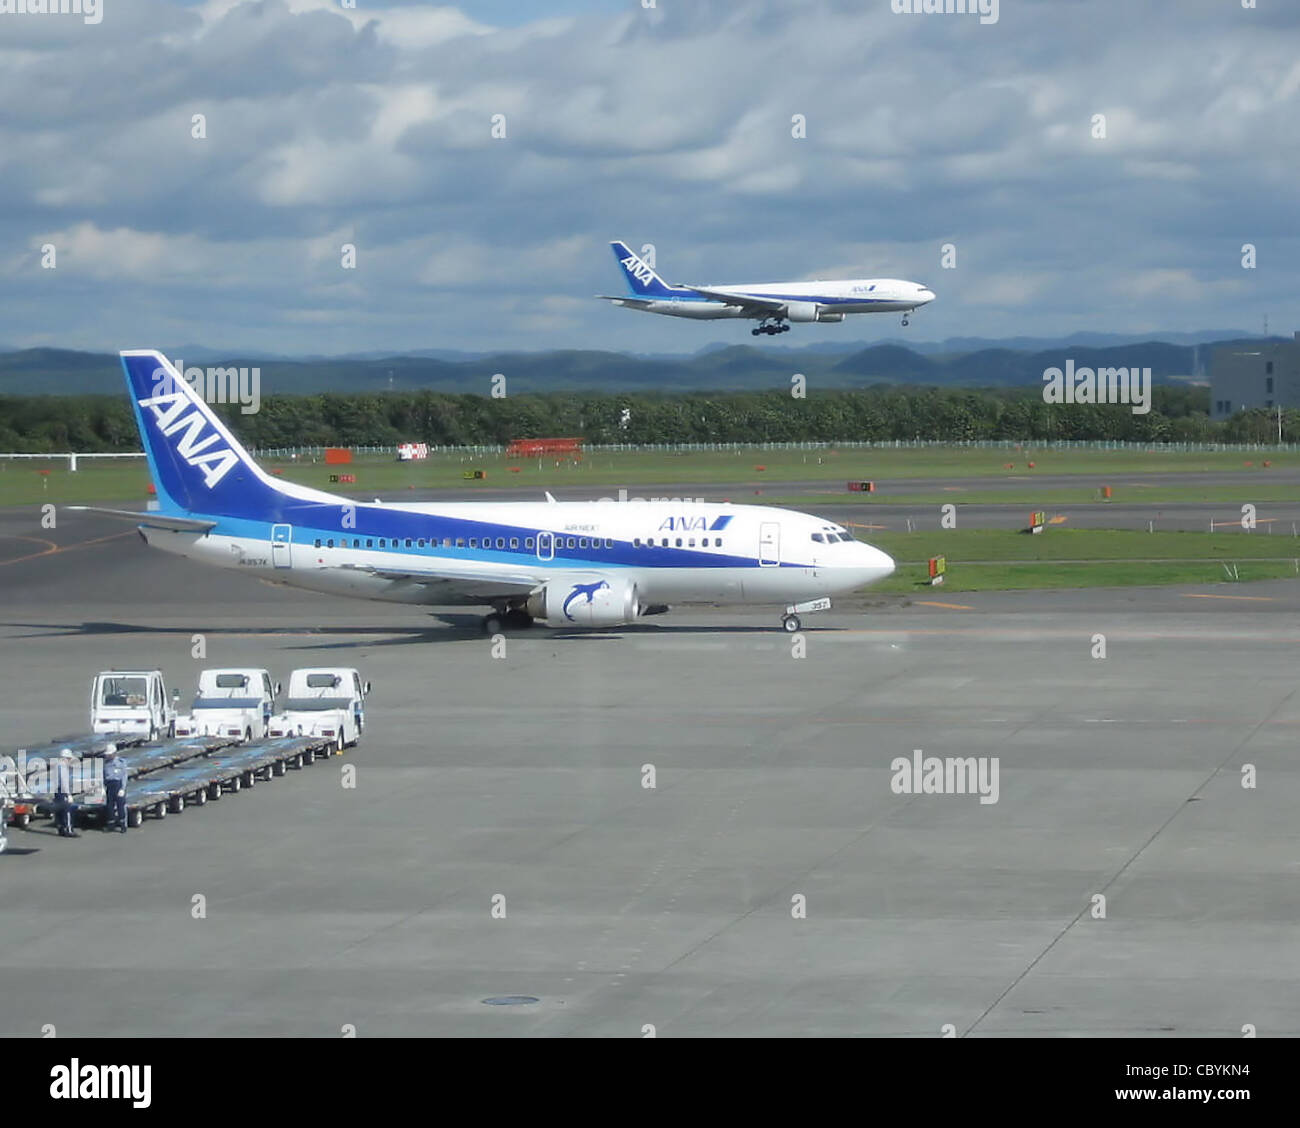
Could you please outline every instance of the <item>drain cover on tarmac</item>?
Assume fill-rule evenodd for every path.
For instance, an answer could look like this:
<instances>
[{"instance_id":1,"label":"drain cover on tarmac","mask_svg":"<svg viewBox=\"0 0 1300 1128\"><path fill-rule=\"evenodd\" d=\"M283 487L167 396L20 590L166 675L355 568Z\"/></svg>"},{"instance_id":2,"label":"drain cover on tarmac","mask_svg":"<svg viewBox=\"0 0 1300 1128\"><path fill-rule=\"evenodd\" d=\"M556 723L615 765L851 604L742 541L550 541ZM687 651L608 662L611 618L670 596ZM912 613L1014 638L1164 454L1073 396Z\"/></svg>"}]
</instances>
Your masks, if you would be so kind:
<instances>
[{"instance_id":1,"label":"drain cover on tarmac","mask_svg":"<svg viewBox=\"0 0 1300 1128\"><path fill-rule=\"evenodd\" d=\"M485 1004L497 1006L510 1006L534 1004L539 1002L539 998L525 995L508 995L487 998L481 1001Z\"/></svg>"}]
</instances>

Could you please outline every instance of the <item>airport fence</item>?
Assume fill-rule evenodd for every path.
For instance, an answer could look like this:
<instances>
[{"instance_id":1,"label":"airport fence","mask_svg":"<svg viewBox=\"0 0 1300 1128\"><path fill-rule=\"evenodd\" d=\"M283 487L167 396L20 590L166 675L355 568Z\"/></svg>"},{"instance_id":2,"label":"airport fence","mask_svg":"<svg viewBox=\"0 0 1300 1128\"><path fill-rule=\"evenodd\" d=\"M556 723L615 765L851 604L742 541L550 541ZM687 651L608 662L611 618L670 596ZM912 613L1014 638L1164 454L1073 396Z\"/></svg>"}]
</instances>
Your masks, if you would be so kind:
<instances>
[{"instance_id":1,"label":"airport fence","mask_svg":"<svg viewBox=\"0 0 1300 1128\"><path fill-rule=\"evenodd\" d=\"M1212 452L1245 453L1300 452L1300 443L1144 442L1112 440L913 440L767 442L729 443L587 444L582 450L593 453L616 452L666 453L867 449L978 449L1024 451L1076 450L1091 451L1130 451L1148 453L1207 453ZM323 458L326 447L322 446L255 448L254 457L276 459ZM505 445L428 445L428 453L504 456ZM349 447L354 454L390 455L396 458L397 445L365 445ZM525 460L535 456L521 456Z\"/></svg>"}]
</instances>

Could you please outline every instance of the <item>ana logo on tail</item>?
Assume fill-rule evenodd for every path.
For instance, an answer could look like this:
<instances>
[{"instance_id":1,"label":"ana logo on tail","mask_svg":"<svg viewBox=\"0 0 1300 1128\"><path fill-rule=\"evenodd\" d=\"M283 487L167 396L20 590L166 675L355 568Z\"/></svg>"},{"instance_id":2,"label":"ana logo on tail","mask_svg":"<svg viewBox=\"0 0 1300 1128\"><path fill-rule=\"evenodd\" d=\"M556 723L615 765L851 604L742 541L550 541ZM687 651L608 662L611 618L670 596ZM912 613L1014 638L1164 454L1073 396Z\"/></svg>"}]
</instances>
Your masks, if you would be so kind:
<instances>
[{"instance_id":1,"label":"ana logo on tail","mask_svg":"<svg viewBox=\"0 0 1300 1128\"><path fill-rule=\"evenodd\" d=\"M604 580L589 584L578 584L574 586L571 592L562 605L562 613L572 622L573 618L568 612L569 605L580 596L585 595L587 603L592 603L596 592L602 589L607 589L611 586Z\"/></svg>"},{"instance_id":2,"label":"ana logo on tail","mask_svg":"<svg viewBox=\"0 0 1300 1128\"><path fill-rule=\"evenodd\" d=\"M631 255L620 260L625 269L635 277L637 281L644 285L649 285L655 278L654 271L645 263L635 255Z\"/></svg>"},{"instance_id":3,"label":"ana logo on tail","mask_svg":"<svg viewBox=\"0 0 1300 1128\"><path fill-rule=\"evenodd\" d=\"M238 455L227 446L212 446L222 441L220 434L213 427L205 437L204 430L210 428L210 422L194 403L181 391L159 393L137 402L143 408L148 408L161 435L168 438L180 432L180 437L174 444L177 452L189 465L202 470L205 486L209 489L214 488L238 462ZM162 387L166 387L172 381L164 379Z\"/></svg>"}]
</instances>

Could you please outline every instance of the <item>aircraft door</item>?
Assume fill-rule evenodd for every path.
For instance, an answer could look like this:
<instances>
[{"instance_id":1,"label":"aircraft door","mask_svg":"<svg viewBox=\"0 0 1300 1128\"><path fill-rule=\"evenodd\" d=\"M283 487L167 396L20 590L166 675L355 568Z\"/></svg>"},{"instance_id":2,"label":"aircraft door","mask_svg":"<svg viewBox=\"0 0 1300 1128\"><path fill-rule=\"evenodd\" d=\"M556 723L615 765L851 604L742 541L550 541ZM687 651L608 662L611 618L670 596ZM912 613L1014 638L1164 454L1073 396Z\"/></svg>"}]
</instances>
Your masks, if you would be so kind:
<instances>
[{"instance_id":1,"label":"aircraft door","mask_svg":"<svg viewBox=\"0 0 1300 1128\"><path fill-rule=\"evenodd\" d=\"M780 566L780 524L776 522L761 522L759 532L758 562L760 567Z\"/></svg>"},{"instance_id":2,"label":"aircraft door","mask_svg":"<svg viewBox=\"0 0 1300 1128\"><path fill-rule=\"evenodd\" d=\"M554 559L554 537L552 533L548 531L540 531L537 535L537 542L536 555L539 560L548 561Z\"/></svg>"},{"instance_id":3,"label":"aircraft door","mask_svg":"<svg viewBox=\"0 0 1300 1128\"><path fill-rule=\"evenodd\" d=\"M291 568L292 536L292 526L287 524L274 524L271 529L272 561L274 568Z\"/></svg>"}]
</instances>

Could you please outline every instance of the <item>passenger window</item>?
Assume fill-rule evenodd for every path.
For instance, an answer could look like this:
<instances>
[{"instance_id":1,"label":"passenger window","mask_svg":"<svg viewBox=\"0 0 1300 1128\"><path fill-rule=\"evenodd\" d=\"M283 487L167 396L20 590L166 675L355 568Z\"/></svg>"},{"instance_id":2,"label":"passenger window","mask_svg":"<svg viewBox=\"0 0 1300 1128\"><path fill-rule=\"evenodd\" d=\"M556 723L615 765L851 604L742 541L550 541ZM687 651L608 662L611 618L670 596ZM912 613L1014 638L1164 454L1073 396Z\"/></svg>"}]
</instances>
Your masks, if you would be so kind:
<instances>
[{"instance_id":1,"label":"passenger window","mask_svg":"<svg viewBox=\"0 0 1300 1128\"><path fill-rule=\"evenodd\" d=\"M669 539L665 537L661 541L661 547L669 547Z\"/></svg>"},{"instance_id":2,"label":"passenger window","mask_svg":"<svg viewBox=\"0 0 1300 1128\"><path fill-rule=\"evenodd\" d=\"M442 541L442 545L444 548L448 548L452 547L452 540L448 537L444 537Z\"/></svg>"},{"instance_id":3,"label":"passenger window","mask_svg":"<svg viewBox=\"0 0 1300 1128\"><path fill-rule=\"evenodd\" d=\"M675 547L682 548L682 538L676 538L675 543Z\"/></svg>"},{"instance_id":4,"label":"passenger window","mask_svg":"<svg viewBox=\"0 0 1300 1128\"><path fill-rule=\"evenodd\" d=\"M509 546L511 550L517 550L519 546L519 539L514 537L510 538Z\"/></svg>"},{"instance_id":5,"label":"passenger window","mask_svg":"<svg viewBox=\"0 0 1300 1128\"><path fill-rule=\"evenodd\" d=\"M366 545L367 548L374 548L374 543L373 538L367 538Z\"/></svg>"},{"instance_id":6,"label":"passenger window","mask_svg":"<svg viewBox=\"0 0 1300 1128\"><path fill-rule=\"evenodd\" d=\"M641 542L639 538L634 538L633 543L634 547L641 547Z\"/></svg>"},{"instance_id":7,"label":"passenger window","mask_svg":"<svg viewBox=\"0 0 1300 1128\"><path fill-rule=\"evenodd\" d=\"M314 542L314 547L319 548L322 546L322 542L320 538L316 538Z\"/></svg>"},{"instance_id":8,"label":"passenger window","mask_svg":"<svg viewBox=\"0 0 1300 1128\"><path fill-rule=\"evenodd\" d=\"M605 541L605 545L606 549L611 549L614 547L614 543L613 539L607 538Z\"/></svg>"},{"instance_id":9,"label":"passenger window","mask_svg":"<svg viewBox=\"0 0 1300 1128\"><path fill-rule=\"evenodd\" d=\"M361 548L361 543L360 538L353 538L353 548Z\"/></svg>"},{"instance_id":10,"label":"passenger window","mask_svg":"<svg viewBox=\"0 0 1300 1128\"><path fill-rule=\"evenodd\" d=\"M469 539L468 546L472 549L477 548L477 538L471 537Z\"/></svg>"},{"instance_id":11,"label":"passenger window","mask_svg":"<svg viewBox=\"0 0 1300 1128\"><path fill-rule=\"evenodd\" d=\"M505 546L505 539L498 537L496 540L496 547L499 549L503 549Z\"/></svg>"},{"instance_id":12,"label":"passenger window","mask_svg":"<svg viewBox=\"0 0 1300 1128\"><path fill-rule=\"evenodd\" d=\"M688 547L695 548L695 538L690 538L688 543Z\"/></svg>"},{"instance_id":13,"label":"passenger window","mask_svg":"<svg viewBox=\"0 0 1300 1128\"><path fill-rule=\"evenodd\" d=\"M382 549L387 547L386 538L380 538L379 543L379 547Z\"/></svg>"},{"instance_id":14,"label":"passenger window","mask_svg":"<svg viewBox=\"0 0 1300 1128\"><path fill-rule=\"evenodd\" d=\"M567 538L567 543L566 547L572 549L576 547L575 537Z\"/></svg>"},{"instance_id":15,"label":"passenger window","mask_svg":"<svg viewBox=\"0 0 1300 1128\"><path fill-rule=\"evenodd\" d=\"M426 548L426 542L424 538L419 538L417 542L417 548Z\"/></svg>"},{"instance_id":16,"label":"passenger window","mask_svg":"<svg viewBox=\"0 0 1300 1128\"><path fill-rule=\"evenodd\" d=\"M578 543L578 547L584 549L588 548L587 538L580 538Z\"/></svg>"},{"instance_id":17,"label":"passenger window","mask_svg":"<svg viewBox=\"0 0 1300 1128\"><path fill-rule=\"evenodd\" d=\"M413 542L411 538L406 538L405 543L405 547L410 548L413 546Z\"/></svg>"},{"instance_id":18,"label":"passenger window","mask_svg":"<svg viewBox=\"0 0 1300 1128\"><path fill-rule=\"evenodd\" d=\"M533 549L535 546L535 541L533 537L528 537L525 541L525 547L528 549Z\"/></svg>"},{"instance_id":19,"label":"passenger window","mask_svg":"<svg viewBox=\"0 0 1300 1128\"><path fill-rule=\"evenodd\" d=\"M334 541L331 537L326 543L328 548L334 548Z\"/></svg>"},{"instance_id":20,"label":"passenger window","mask_svg":"<svg viewBox=\"0 0 1300 1128\"><path fill-rule=\"evenodd\" d=\"M465 539L461 537L457 537L454 545L458 548L465 548Z\"/></svg>"}]
</instances>

